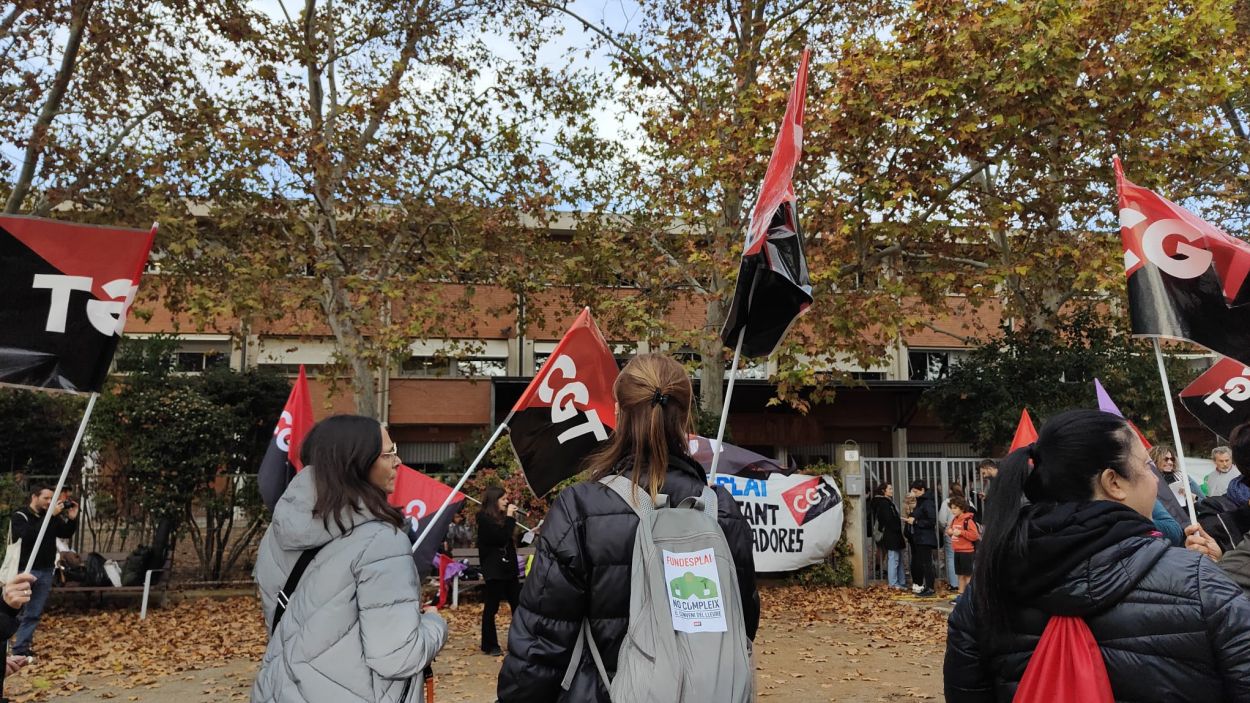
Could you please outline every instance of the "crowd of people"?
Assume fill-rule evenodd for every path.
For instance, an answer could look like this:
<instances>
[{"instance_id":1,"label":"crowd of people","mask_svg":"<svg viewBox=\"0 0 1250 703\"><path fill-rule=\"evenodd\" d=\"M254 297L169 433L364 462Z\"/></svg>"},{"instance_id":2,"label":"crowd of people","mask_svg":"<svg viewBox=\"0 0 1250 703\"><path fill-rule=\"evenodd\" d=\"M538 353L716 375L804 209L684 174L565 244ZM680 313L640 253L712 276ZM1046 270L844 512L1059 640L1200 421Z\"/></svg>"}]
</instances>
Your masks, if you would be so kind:
<instances>
[{"instance_id":1,"label":"crowd of people","mask_svg":"<svg viewBox=\"0 0 1250 703\"><path fill-rule=\"evenodd\" d=\"M913 480L901 502L889 481L874 485L868 507L870 532L885 562L888 587L935 596L935 561L942 560L957 597L949 622L943 677L948 701L1035 700L1052 685L1029 673L1059 650L1040 646L1065 622L1090 641L1110 700L1250 701L1250 538L1245 538L1250 495L1241 466L1250 466L1250 423L1211 453L1216 468L1203 482L1184 480L1172 448L1161 444L1148 450L1125 419L1097 410L1070 410L1048 419L1035 442L982 465L980 491L949 484L939 505L935 487ZM691 686L716 694L692 700L747 702L753 697L752 642L761 623L749 526L728 491L708 486L706 473L686 452L694 394L684 368L666 356L647 354L626 364L613 389L618 404L617 431L589 461L591 477L560 492L547 516L524 587L518 581L516 503L498 486L485 491L472 528L464 515L454 516L445 549L476 542L484 578L481 651L503 659L495 690L501 703L618 700L622 689ZM305 466L283 494L260 546L255 574L271 639L252 690L252 702L404 702L425 700L427 671L450 635L438 610L424 605L406 519L389 502L400 459L386 428L370 418L342 415L321 421L307 434L301 450ZM0 636L18 638L4 670L11 674L33 655L33 637L52 578L42 547L31 571L7 582L0 593ZM36 486L27 505L10 519L14 537L32 541L40 520L51 510L53 537L70 536L76 527L77 507L71 500L52 504L50 488ZM714 615L681 613L676 602L696 593L714 603ZM504 601L513 609L506 652L500 648L495 617ZM1203 520L1182 529L1185 502L1192 500ZM708 540L689 552L669 552L682 539ZM639 554L660 554L664 547L659 573Z\"/></svg>"}]
</instances>

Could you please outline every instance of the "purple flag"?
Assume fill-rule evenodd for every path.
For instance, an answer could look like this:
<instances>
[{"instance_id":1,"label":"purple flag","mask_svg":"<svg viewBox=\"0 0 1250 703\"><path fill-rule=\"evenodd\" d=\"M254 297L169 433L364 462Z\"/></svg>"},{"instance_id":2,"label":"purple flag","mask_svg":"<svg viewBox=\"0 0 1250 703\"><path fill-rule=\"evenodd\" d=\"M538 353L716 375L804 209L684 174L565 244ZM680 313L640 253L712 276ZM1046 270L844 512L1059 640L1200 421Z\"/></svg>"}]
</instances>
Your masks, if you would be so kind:
<instances>
[{"instance_id":1,"label":"purple flag","mask_svg":"<svg viewBox=\"0 0 1250 703\"><path fill-rule=\"evenodd\" d=\"M1098 408L1102 411L1114 414L1123 418L1124 416L1107 392L1099 380L1096 377L1094 381L1098 404Z\"/></svg>"}]
</instances>

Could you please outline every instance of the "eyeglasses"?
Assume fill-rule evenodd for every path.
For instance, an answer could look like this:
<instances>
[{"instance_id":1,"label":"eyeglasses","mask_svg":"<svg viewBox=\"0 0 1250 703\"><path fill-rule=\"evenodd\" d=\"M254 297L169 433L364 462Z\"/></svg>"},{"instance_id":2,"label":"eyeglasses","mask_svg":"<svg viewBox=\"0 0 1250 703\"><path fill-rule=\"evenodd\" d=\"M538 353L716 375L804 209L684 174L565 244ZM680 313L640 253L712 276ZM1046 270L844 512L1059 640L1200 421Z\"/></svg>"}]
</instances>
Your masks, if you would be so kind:
<instances>
[{"instance_id":1,"label":"eyeglasses","mask_svg":"<svg viewBox=\"0 0 1250 703\"><path fill-rule=\"evenodd\" d=\"M1175 458L1171 456L1167 456L1162 458L1162 462L1166 462L1164 463L1170 462L1174 463L1175 462Z\"/></svg>"},{"instance_id":2,"label":"eyeglasses","mask_svg":"<svg viewBox=\"0 0 1250 703\"><path fill-rule=\"evenodd\" d=\"M379 458L382 459L392 458L398 460L399 456L398 445L394 443L389 449L381 454Z\"/></svg>"}]
</instances>

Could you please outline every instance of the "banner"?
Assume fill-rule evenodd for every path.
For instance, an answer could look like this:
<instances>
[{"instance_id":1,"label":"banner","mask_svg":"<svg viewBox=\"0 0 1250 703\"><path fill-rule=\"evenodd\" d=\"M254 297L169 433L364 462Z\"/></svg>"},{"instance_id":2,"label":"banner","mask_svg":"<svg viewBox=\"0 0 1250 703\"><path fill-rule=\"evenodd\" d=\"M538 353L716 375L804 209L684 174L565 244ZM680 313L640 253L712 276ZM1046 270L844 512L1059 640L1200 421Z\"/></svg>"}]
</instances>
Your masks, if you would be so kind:
<instances>
[{"instance_id":1,"label":"banner","mask_svg":"<svg viewBox=\"0 0 1250 703\"><path fill-rule=\"evenodd\" d=\"M1250 244L1232 237L1186 210L1153 192L1127 181L1117 158L1115 166L1119 196L1119 214L1133 335L1188 340L1250 365L1250 297L1250 286L1245 285L1250 268Z\"/></svg>"},{"instance_id":2,"label":"banner","mask_svg":"<svg viewBox=\"0 0 1250 703\"><path fill-rule=\"evenodd\" d=\"M106 377L155 236L155 227L151 231L91 226L30 217L0 216L0 322L0 383L75 391L99 391Z\"/></svg>"},{"instance_id":3,"label":"banner","mask_svg":"<svg viewBox=\"0 0 1250 703\"><path fill-rule=\"evenodd\" d=\"M1230 437L1234 428L1250 420L1250 391L1250 366L1229 358L1222 358L1218 363L1197 378L1180 393L1180 400L1193 416L1214 433L1225 438Z\"/></svg>"},{"instance_id":4,"label":"banner","mask_svg":"<svg viewBox=\"0 0 1250 703\"><path fill-rule=\"evenodd\" d=\"M607 438L615 423L615 404L613 386L619 371L614 357L586 307L577 318L515 405L508 425L512 445L533 494L542 497L560 482L577 474L585 457Z\"/></svg>"},{"instance_id":5,"label":"banner","mask_svg":"<svg viewBox=\"0 0 1250 703\"><path fill-rule=\"evenodd\" d=\"M753 541L756 572L785 572L816 564L828 558L841 536L844 510L843 501L834 476L783 475L773 474L764 480L725 475L717 475L716 484L731 492L751 528Z\"/></svg>"},{"instance_id":6,"label":"banner","mask_svg":"<svg viewBox=\"0 0 1250 703\"><path fill-rule=\"evenodd\" d=\"M303 468L300 452L304 438L315 422L305 369L301 363L298 376L279 419L258 471L258 482L262 500L271 512L297 471Z\"/></svg>"},{"instance_id":7,"label":"banner","mask_svg":"<svg viewBox=\"0 0 1250 703\"><path fill-rule=\"evenodd\" d=\"M388 498L389 503L399 509L410 524L410 535L415 541L415 535L422 534L433 519L434 514L453 489L444 484L416 470L401 464L397 468L395 488ZM456 492L451 502L439 518L439 522L413 555L422 580L433 572L435 555L443 542L453 517L461 508L467 497L462 493Z\"/></svg>"},{"instance_id":8,"label":"banner","mask_svg":"<svg viewBox=\"0 0 1250 703\"><path fill-rule=\"evenodd\" d=\"M722 341L730 350L736 347L740 331L745 328L741 354L748 358L768 356L775 350L793 323L813 302L811 282L804 254L792 179L795 167L801 155L809 52L805 49L789 96L786 110L750 221L734 295L721 334Z\"/></svg>"}]
</instances>

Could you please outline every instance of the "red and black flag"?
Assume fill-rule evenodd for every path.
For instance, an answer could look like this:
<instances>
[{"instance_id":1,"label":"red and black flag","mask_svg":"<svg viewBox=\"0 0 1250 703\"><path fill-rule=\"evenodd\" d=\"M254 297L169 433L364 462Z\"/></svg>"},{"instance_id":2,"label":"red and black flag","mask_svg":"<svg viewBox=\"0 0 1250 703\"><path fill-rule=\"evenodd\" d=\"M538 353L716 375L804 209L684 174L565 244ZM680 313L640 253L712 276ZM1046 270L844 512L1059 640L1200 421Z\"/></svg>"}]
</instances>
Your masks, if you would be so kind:
<instances>
[{"instance_id":1,"label":"red and black flag","mask_svg":"<svg viewBox=\"0 0 1250 703\"><path fill-rule=\"evenodd\" d=\"M619 371L614 356L594 322L588 307L580 314L514 406L508 425L512 444L531 490L541 497L562 481L579 473L583 459L607 438L615 423L613 386Z\"/></svg>"},{"instance_id":2,"label":"red and black flag","mask_svg":"<svg viewBox=\"0 0 1250 703\"><path fill-rule=\"evenodd\" d=\"M1133 335L1188 340L1250 365L1250 300L1250 286L1245 285L1250 269L1250 244L1234 238L1170 201L1125 179L1119 159L1114 160L1119 196L1119 213Z\"/></svg>"},{"instance_id":3,"label":"red and black flag","mask_svg":"<svg viewBox=\"0 0 1250 703\"><path fill-rule=\"evenodd\" d=\"M409 531L412 536L424 534L438 510L454 489L406 465L399 465L394 491L389 497L390 504L398 508L411 523ZM419 573L423 579L434 571L434 557L444 540L453 517L461 508L466 498L464 494L456 491L446 510L439 516L438 523L413 554Z\"/></svg>"},{"instance_id":4,"label":"red and black flag","mask_svg":"<svg viewBox=\"0 0 1250 703\"><path fill-rule=\"evenodd\" d=\"M1223 358L1184 389L1180 394L1180 400L1193 416L1214 433L1225 438L1230 437L1234 428L1250 420L1250 366L1229 358Z\"/></svg>"},{"instance_id":5,"label":"red and black flag","mask_svg":"<svg viewBox=\"0 0 1250 703\"><path fill-rule=\"evenodd\" d=\"M32 217L0 216L0 334L0 383L76 391L98 391L105 380L156 233L155 225L150 231L83 225Z\"/></svg>"},{"instance_id":6,"label":"red and black flag","mask_svg":"<svg viewBox=\"0 0 1250 703\"><path fill-rule=\"evenodd\" d=\"M721 335L723 344L734 349L742 332L742 354L747 358L767 356L775 350L793 323L813 303L812 288L805 258L793 184L793 172L801 154L807 77L808 51L804 50L785 114L752 216L746 239L734 296Z\"/></svg>"},{"instance_id":7,"label":"red and black flag","mask_svg":"<svg viewBox=\"0 0 1250 703\"><path fill-rule=\"evenodd\" d=\"M315 422L304 366L300 365L298 376L274 431L273 438L261 463L258 474L258 483L263 502L272 511L296 472L303 468L300 452L304 438Z\"/></svg>"},{"instance_id":8,"label":"red and black flag","mask_svg":"<svg viewBox=\"0 0 1250 703\"><path fill-rule=\"evenodd\" d=\"M728 443L722 443L718 471L718 475L731 475L754 479L766 479L770 474L791 475L796 469L783 467L774 459ZM715 454L714 450L716 440L694 434L689 440L689 455L710 474Z\"/></svg>"}]
</instances>

